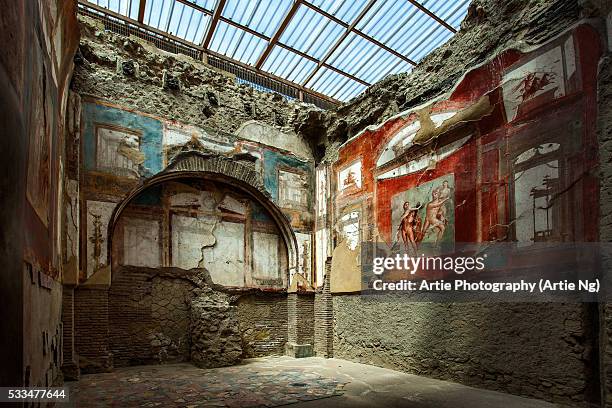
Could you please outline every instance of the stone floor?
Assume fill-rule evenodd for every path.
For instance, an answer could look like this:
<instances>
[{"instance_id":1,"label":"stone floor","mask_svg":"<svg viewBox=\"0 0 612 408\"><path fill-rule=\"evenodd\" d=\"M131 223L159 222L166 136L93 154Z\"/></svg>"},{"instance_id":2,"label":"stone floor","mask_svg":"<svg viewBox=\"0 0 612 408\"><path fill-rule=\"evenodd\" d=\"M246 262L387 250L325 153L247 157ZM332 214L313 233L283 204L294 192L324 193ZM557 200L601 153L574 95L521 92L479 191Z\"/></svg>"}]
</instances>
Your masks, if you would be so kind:
<instances>
[{"instance_id":1,"label":"stone floor","mask_svg":"<svg viewBox=\"0 0 612 408\"><path fill-rule=\"evenodd\" d=\"M272 407L291 404L295 407L383 407L448 408L513 407L537 408L554 407L552 404L491 391L481 390L453 383L420 377L382 368L336 359L311 358L295 359L288 357L269 357L249 360L238 366L214 369L200 369L189 364L180 364L134 367L119 369L111 373L84 375L79 382L69 383L72 405L79 407Z\"/></svg>"}]
</instances>

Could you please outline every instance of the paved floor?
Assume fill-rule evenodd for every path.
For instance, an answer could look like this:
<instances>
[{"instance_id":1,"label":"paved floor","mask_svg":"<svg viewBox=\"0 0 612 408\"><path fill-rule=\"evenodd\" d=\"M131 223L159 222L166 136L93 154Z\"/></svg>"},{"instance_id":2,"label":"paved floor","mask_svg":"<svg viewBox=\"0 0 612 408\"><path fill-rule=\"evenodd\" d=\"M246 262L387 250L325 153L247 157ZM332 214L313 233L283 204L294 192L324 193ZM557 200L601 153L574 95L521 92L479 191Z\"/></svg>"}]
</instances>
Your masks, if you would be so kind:
<instances>
[{"instance_id":1,"label":"paved floor","mask_svg":"<svg viewBox=\"0 0 612 408\"><path fill-rule=\"evenodd\" d=\"M79 407L271 407L287 405L298 408L351 407L463 408L500 407L551 408L552 404L491 391L482 390L448 382L420 377L382 368L336 359L311 358L295 359L288 357L268 357L248 360L238 366L215 369L200 369L188 364L180 364L123 368L111 373L84 375L79 382L66 384L70 387L73 405Z\"/></svg>"}]
</instances>

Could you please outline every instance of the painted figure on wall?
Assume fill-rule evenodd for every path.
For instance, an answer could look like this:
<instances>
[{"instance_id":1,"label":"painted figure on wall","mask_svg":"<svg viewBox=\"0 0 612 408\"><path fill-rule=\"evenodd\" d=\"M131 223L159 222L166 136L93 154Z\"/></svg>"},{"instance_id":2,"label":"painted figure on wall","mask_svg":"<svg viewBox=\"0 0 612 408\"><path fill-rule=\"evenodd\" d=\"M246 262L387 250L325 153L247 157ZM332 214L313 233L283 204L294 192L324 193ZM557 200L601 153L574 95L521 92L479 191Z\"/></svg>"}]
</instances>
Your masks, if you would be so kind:
<instances>
[{"instance_id":1,"label":"painted figure on wall","mask_svg":"<svg viewBox=\"0 0 612 408\"><path fill-rule=\"evenodd\" d=\"M403 206L404 212L401 218L397 233L396 241L402 240L405 250L411 250L416 253L417 247L417 242L421 240L422 237L421 232L421 220L417 213L421 207L421 202L417 203L416 207L411 207L409 202L405 201Z\"/></svg>"},{"instance_id":2,"label":"painted figure on wall","mask_svg":"<svg viewBox=\"0 0 612 408\"><path fill-rule=\"evenodd\" d=\"M362 182L361 178L362 174L361 161L358 161L341 170L338 174L338 190L342 192L346 190L351 191L360 189Z\"/></svg>"},{"instance_id":3,"label":"painted figure on wall","mask_svg":"<svg viewBox=\"0 0 612 408\"><path fill-rule=\"evenodd\" d=\"M392 223L397 226L395 241L397 244L401 240L405 249L415 252L420 242L438 243L454 242L454 206L452 206L454 177L450 174L398 194L392 199ZM413 207L411 203L416 203Z\"/></svg>"},{"instance_id":4,"label":"painted figure on wall","mask_svg":"<svg viewBox=\"0 0 612 408\"><path fill-rule=\"evenodd\" d=\"M448 220L446 217L447 212L446 203L450 198L450 193L444 193L445 190L451 191L449 190L447 181L443 181L447 186L439 186L432 191L432 199L427 204L425 208L425 217L421 233L423 236L431 230L436 234L435 242L438 243L441 239L445 231ZM442 197L446 194L448 195L444 198Z\"/></svg>"},{"instance_id":5,"label":"painted figure on wall","mask_svg":"<svg viewBox=\"0 0 612 408\"><path fill-rule=\"evenodd\" d=\"M566 94L566 87L564 75L564 60L561 47L556 47L511 70L504 76L502 86L507 120L511 121L518 117L522 116L536 107L548 103ZM573 55L567 58L573 60Z\"/></svg>"}]
</instances>

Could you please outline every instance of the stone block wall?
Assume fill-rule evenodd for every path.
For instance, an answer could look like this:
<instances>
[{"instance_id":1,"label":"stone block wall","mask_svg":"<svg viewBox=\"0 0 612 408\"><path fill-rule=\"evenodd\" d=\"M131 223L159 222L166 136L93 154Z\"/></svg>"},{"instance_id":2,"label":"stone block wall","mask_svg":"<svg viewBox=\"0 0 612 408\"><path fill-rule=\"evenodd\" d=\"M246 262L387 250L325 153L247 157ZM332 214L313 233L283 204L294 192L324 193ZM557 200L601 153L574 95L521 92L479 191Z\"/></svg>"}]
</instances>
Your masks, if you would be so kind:
<instances>
[{"instance_id":1,"label":"stone block wall","mask_svg":"<svg viewBox=\"0 0 612 408\"><path fill-rule=\"evenodd\" d=\"M337 295L333 297L334 329L334 357L357 361L416 374L524 396L543 399L572 406L587 406L587 402L596 400L598 389L596 379L597 355L594 345L594 315L588 305L572 304L524 303L520 304L504 303L493 304L475 303L409 303L399 297L372 298L356 295Z\"/></svg>"}]
</instances>

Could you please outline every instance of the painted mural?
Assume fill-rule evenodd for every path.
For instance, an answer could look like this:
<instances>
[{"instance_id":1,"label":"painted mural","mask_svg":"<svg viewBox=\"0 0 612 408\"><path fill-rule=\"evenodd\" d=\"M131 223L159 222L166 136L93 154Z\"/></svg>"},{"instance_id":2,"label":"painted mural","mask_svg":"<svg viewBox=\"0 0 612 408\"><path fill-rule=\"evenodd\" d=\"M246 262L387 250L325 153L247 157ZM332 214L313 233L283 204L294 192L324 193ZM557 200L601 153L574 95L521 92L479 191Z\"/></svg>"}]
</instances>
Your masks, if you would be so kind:
<instances>
[{"instance_id":1,"label":"painted mural","mask_svg":"<svg viewBox=\"0 0 612 408\"><path fill-rule=\"evenodd\" d=\"M362 169L362 161L356 161L341 170L338 175L338 190L341 192L349 192L361 189L362 185L362 177L361 173Z\"/></svg>"},{"instance_id":2,"label":"painted mural","mask_svg":"<svg viewBox=\"0 0 612 408\"><path fill-rule=\"evenodd\" d=\"M278 173L278 203L281 208L300 209L308 209L308 198L309 181L306 172L298 172L294 170L285 168L279 168Z\"/></svg>"},{"instance_id":3,"label":"painted mural","mask_svg":"<svg viewBox=\"0 0 612 408\"><path fill-rule=\"evenodd\" d=\"M115 230L113 255L119 265L154 267L169 266L185 269L202 268L207 270L215 283L230 287L285 287L287 279L282 273L287 270L287 250L278 228L268 213L252 199L228 185L197 179L187 179L180 181L164 182L159 188L146 190L124 210Z\"/></svg>"},{"instance_id":4,"label":"painted mural","mask_svg":"<svg viewBox=\"0 0 612 408\"><path fill-rule=\"evenodd\" d=\"M98 126L96 129L96 169L122 176L134 178L139 178L138 168L144 162L144 154L140 152L140 133L126 129Z\"/></svg>"},{"instance_id":5,"label":"painted mural","mask_svg":"<svg viewBox=\"0 0 612 408\"><path fill-rule=\"evenodd\" d=\"M86 266L85 271L86 277L90 277L104 267L108 265L107 261L108 243L107 235L108 227L112 213L117 203L112 202L94 201L86 201L85 209L86 213L85 223L86 229Z\"/></svg>"},{"instance_id":6,"label":"painted mural","mask_svg":"<svg viewBox=\"0 0 612 408\"><path fill-rule=\"evenodd\" d=\"M503 77L502 84L506 117L509 122L528 113L539 106L542 106L566 95L569 91L576 72L576 63L573 37L570 36L562 43L549 50L542 52L526 62L516 67L511 68Z\"/></svg>"},{"instance_id":7,"label":"painted mural","mask_svg":"<svg viewBox=\"0 0 612 408\"><path fill-rule=\"evenodd\" d=\"M416 251L420 242L438 244L454 242L454 176L449 174L405 191L394 196L391 203L392 207L392 225L397 228L395 242L401 244L407 250Z\"/></svg>"},{"instance_id":8,"label":"painted mural","mask_svg":"<svg viewBox=\"0 0 612 408\"><path fill-rule=\"evenodd\" d=\"M589 27L579 26L538 49L524 53L513 50L503 52L487 64L467 73L447 95L391 118L382 124L368 128L342 145L332 169L338 187L331 199L333 218L333 255L342 261L332 260L332 291L348 292L362 290L356 279L354 284L347 284L361 273L353 251L359 251L359 240L373 239L413 252L417 251L420 244L442 244L460 242L516 242L519 247L529 247L538 242L581 241L596 240L598 227L589 221L596 218L597 179L589 174L597 163L588 152L593 150L595 128L583 118L593 116L596 96L593 91L597 57L590 47L580 47L597 41L597 34ZM324 233L317 230L317 243L324 240ZM322 264L317 250L317 268ZM317 211L324 205L317 203Z\"/></svg>"},{"instance_id":9,"label":"painted mural","mask_svg":"<svg viewBox=\"0 0 612 408\"><path fill-rule=\"evenodd\" d=\"M267 192L288 218L300 242L295 271L312 281L314 277L314 248L311 236L314 226L314 166L311 157L291 153L255 140L273 141L260 132L251 132L256 123L242 129L251 140L154 117L93 99L86 99L83 104L83 168L87 173L86 184L82 186L84 201L91 204L92 211L83 216L83 230L87 238L85 243L84 278L89 277L108 264L106 257L108 220L113 207L142 181L160 172L182 153L197 152L230 156L238 154L249 158L255 172L260 175ZM135 211L130 222L123 224L121 238L124 245L120 249L123 264L151 267L174 266L186 269L226 265L217 274L229 286L245 286L244 264L252 268L247 285L278 287L281 267L287 263L286 247L279 240L278 231L271 229L269 215L254 203L247 205L242 198L227 193L221 201L211 190L193 191L185 187L172 194L161 191L138 198L135 204L138 208L157 208L150 214ZM165 204L171 212L166 221L158 212ZM254 244L266 250L250 252L246 249ZM171 242L164 242L164 234L172 236ZM137 242L134 237L148 235ZM235 222L235 217L242 218L243 222ZM221 221L214 218L223 213ZM213 248L231 249L224 252Z\"/></svg>"}]
</instances>

